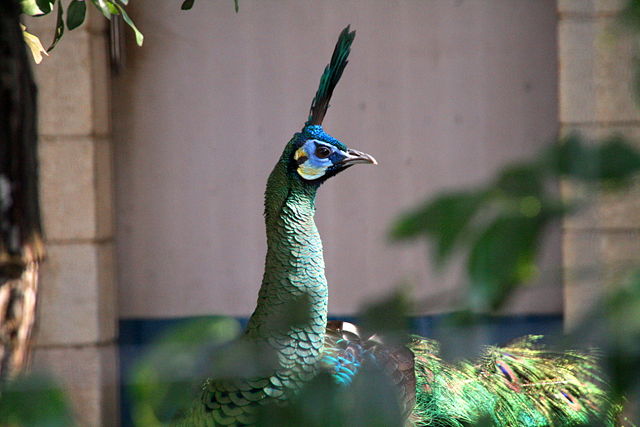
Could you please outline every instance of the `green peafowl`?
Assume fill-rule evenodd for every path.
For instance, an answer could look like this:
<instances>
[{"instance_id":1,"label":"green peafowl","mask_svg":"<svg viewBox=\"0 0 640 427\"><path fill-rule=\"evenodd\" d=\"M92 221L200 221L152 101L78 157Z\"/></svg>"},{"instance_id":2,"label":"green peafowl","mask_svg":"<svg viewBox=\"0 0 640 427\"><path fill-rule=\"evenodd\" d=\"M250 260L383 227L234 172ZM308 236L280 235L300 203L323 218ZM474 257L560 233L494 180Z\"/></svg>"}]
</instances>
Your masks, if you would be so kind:
<instances>
[{"instance_id":1,"label":"green peafowl","mask_svg":"<svg viewBox=\"0 0 640 427\"><path fill-rule=\"evenodd\" d=\"M340 322L327 322L327 282L325 276L322 244L314 220L316 191L324 181L356 164L377 164L371 155L350 148L325 132L322 124L333 91L345 68L355 34L347 27L341 33L330 62L324 70L305 125L288 143L268 179L265 195L265 216L268 247L264 273L256 308L241 339L269 346L277 355L277 367L267 376L238 380L209 380L204 383L201 397L177 424L183 426L252 425L257 407L274 402L283 404L321 371L329 372L338 383L348 385L365 361L382 365L397 385L408 425L423 426L463 426L485 418L500 426L537 426L576 425L601 420L609 405L605 393L598 385L593 358L574 352L553 353L536 346L534 338L526 338L507 347L487 349L479 361L448 365L438 357L437 343L421 337L411 337L407 345L384 346L376 337L362 336L354 325ZM283 319L302 296L308 302L309 312L304 322L284 326L273 319ZM604 421L610 425L616 425L612 414Z\"/></svg>"}]
</instances>

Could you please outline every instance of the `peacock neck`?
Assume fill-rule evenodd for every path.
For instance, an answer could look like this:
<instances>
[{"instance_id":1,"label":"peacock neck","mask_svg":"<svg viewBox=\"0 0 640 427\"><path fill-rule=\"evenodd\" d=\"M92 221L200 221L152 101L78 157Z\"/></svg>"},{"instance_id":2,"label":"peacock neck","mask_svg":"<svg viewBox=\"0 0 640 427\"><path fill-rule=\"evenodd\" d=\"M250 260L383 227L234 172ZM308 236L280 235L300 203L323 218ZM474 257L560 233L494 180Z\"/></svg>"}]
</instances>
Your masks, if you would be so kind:
<instances>
[{"instance_id":1,"label":"peacock neck","mask_svg":"<svg viewBox=\"0 0 640 427\"><path fill-rule=\"evenodd\" d=\"M284 368L280 370L279 377L290 377L291 371L310 372L320 358L324 338L327 316L327 284L325 276L322 243L314 221L316 186L303 182L288 171L287 161L289 154L285 151L281 160L274 169L269 178L265 195L265 216L268 246L264 274L256 308L249 321L247 332L247 337L265 341L275 349ZM296 321L290 322L291 311L307 303L309 312Z\"/></svg>"}]
</instances>

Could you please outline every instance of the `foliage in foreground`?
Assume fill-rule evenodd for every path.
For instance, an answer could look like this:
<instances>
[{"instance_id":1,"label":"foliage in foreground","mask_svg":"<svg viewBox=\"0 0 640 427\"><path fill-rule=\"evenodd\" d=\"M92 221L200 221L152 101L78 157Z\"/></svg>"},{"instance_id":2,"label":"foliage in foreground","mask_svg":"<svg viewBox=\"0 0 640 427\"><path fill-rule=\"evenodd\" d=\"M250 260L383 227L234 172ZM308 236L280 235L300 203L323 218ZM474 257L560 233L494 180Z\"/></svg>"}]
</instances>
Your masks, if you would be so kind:
<instances>
[{"instance_id":1,"label":"foliage in foreground","mask_svg":"<svg viewBox=\"0 0 640 427\"><path fill-rule=\"evenodd\" d=\"M393 239L404 240L426 237L433 245L433 264L440 268L460 252L465 252L469 289L469 299L466 305L481 310L500 308L516 288L534 277L538 269L536 265L540 242L550 224L561 219L564 215L578 211L585 201L578 198L568 200L559 195L555 184L563 178L575 186L583 186L587 195L605 189L612 190L624 188L640 169L640 154L631 143L620 136L611 137L597 144L575 134L561 140L530 161L509 165L487 184L474 189L444 193L407 213L397 220L390 232Z\"/></svg>"},{"instance_id":2,"label":"foliage in foreground","mask_svg":"<svg viewBox=\"0 0 640 427\"><path fill-rule=\"evenodd\" d=\"M57 383L47 376L35 374L28 374L16 378L2 385L0 397L0 426L23 427L71 427L75 425L67 398Z\"/></svg>"}]
</instances>

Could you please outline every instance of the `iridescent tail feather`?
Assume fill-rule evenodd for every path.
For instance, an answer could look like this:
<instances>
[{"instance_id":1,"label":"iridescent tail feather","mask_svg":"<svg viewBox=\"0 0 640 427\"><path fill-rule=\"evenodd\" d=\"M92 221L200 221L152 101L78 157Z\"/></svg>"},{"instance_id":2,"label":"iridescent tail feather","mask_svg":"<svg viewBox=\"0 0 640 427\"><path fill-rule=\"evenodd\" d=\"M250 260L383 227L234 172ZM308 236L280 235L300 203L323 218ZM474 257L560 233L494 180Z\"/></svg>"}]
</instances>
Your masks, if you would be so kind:
<instances>
[{"instance_id":1,"label":"iridescent tail feather","mask_svg":"<svg viewBox=\"0 0 640 427\"><path fill-rule=\"evenodd\" d=\"M551 352L536 344L540 337L528 336L505 347L488 347L477 363L464 362L454 365L447 364L438 357L438 346L434 341L414 336L409 346L415 355L416 391L416 406L410 420L417 426L463 426L476 423L481 420L488 421L491 425L533 427L591 425L616 426L620 407L609 401L597 374L598 370L593 356L574 352Z\"/></svg>"}]
</instances>

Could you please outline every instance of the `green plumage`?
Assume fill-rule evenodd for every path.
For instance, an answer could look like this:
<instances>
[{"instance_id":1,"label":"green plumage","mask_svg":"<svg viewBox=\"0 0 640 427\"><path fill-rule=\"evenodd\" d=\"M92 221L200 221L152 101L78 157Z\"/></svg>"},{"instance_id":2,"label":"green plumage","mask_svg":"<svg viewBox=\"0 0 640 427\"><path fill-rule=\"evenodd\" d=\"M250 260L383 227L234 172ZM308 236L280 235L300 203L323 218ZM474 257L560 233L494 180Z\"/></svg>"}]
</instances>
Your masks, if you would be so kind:
<instances>
[{"instance_id":1,"label":"green plumage","mask_svg":"<svg viewBox=\"0 0 640 427\"><path fill-rule=\"evenodd\" d=\"M388 347L373 337L364 339L353 325L338 323L327 324L327 284L325 276L322 244L314 221L316 192L323 181L356 163L376 163L371 156L348 148L324 132L321 125L333 91L344 70L355 34L347 27L341 33L330 63L324 71L305 127L288 142L269 178L265 194L265 218L268 246L263 277L256 308L249 321L243 340L265 345L275 353L277 360L275 368L262 376L243 379L208 379L203 386L201 397L177 426L196 426L252 425L258 407L271 403L284 404L321 370L329 371L336 381L347 386L363 364L374 363L383 367L399 390L399 396L408 424L417 426L460 427L484 420L499 426L571 426L598 420L606 425L616 425L615 415L602 418L602 412L609 410L613 415L618 408L610 405L600 387L593 357L571 352L553 353L536 346L534 337L526 338L504 348L488 348L479 361L451 365L440 360L436 342L414 336L406 347ZM305 316L294 323L281 324L295 306L306 308Z\"/></svg>"},{"instance_id":2,"label":"green plumage","mask_svg":"<svg viewBox=\"0 0 640 427\"><path fill-rule=\"evenodd\" d=\"M250 318L245 335L241 339L265 344L276 353L278 368L268 377L228 381L210 379L204 385L201 399L177 426L237 425L250 425L254 420L255 410L258 406L277 401L284 401L316 375L322 350L327 318L327 283L324 274L324 264L321 240L314 222L316 185L309 186L290 178L289 161L296 144L293 139L287 146L269 178L265 195L265 217L268 247L263 278L255 311ZM310 312L303 323L284 328L275 319L286 318L293 305L301 301L309 304Z\"/></svg>"},{"instance_id":3,"label":"green plumage","mask_svg":"<svg viewBox=\"0 0 640 427\"><path fill-rule=\"evenodd\" d=\"M595 360L590 356L573 352L555 353L536 346L537 337L527 337L502 348L488 347L480 360L474 363L462 361L454 366L439 360L437 343L416 336L408 346L416 356L417 400L412 419L418 426L463 426L484 419L490 421L492 425L532 427L581 425L596 422L600 425L615 425L615 416L602 417L603 408L609 408L613 414L620 408L610 406L604 391L597 384Z\"/></svg>"}]
</instances>

